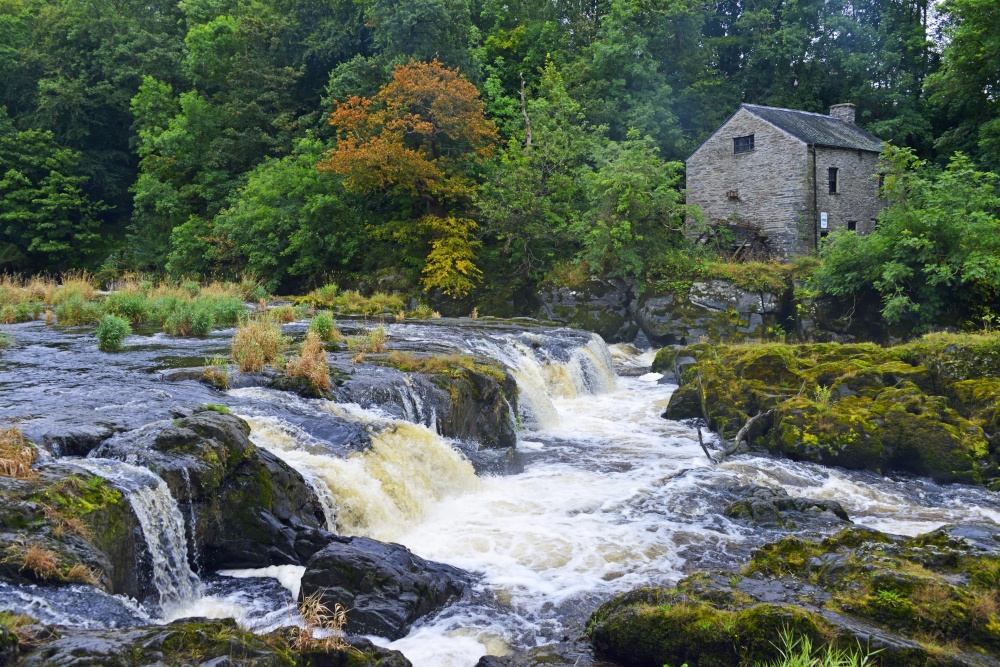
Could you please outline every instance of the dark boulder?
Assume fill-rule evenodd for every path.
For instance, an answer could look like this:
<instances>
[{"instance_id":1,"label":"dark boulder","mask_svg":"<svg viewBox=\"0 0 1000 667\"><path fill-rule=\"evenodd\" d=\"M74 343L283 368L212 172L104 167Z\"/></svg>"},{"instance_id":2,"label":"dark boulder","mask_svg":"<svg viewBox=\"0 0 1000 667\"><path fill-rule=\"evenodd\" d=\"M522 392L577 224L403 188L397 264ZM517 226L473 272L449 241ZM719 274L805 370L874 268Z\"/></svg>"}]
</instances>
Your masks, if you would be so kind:
<instances>
[{"instance_id":1,"label":"dark boulder","mask_svg":"<svg viewBox=\"0 0 1000 667\"><path fill-rule=\"evenodd\" d=\"M299 562L294 547L296 532L304 528L318 528L325 524L322 509L313 493L300 474L269 452L253 445L248 438L249 426L237 416L206 410L187 418L157 423L136 431L115 436L95 451L96 456L137 462L162 477L180 506L188 524L190 552L200 555L200 565L208 569L255 567Z\"/></svg>"},{"instance_id":2,"label":"dark boulder","mask_svg":"<svg viewBox=\"0 0 1000 667\"><path fill-rule=\"evenodd\" d=\"M738 498L725 508L725 516L749 521L757 525L795 529L806 526L816 526L829 527L851 522L847 513L838 502L815 500L790 496L784 489L753 485L736 485L728 488L729 492Z\"/></svg>"},{"instance_id":3,"label":"dark boulder","mask_svg":"<svg viewBox=\"0 0 1000 667\"><path fill-rule=\"evenodd\" d=\"M396 640L406 635L412 623L421 617L442 607L462 594L468 579L464 572L451 566L424 560L400 545L382 543L363 537L343 537L330 535L328 544L309 558L302 580L300 595L304 598L320 590L323 603L332 608L338 603L348 610L347 631L356 634L372 634Z\"/></svg>"}]
</instances>

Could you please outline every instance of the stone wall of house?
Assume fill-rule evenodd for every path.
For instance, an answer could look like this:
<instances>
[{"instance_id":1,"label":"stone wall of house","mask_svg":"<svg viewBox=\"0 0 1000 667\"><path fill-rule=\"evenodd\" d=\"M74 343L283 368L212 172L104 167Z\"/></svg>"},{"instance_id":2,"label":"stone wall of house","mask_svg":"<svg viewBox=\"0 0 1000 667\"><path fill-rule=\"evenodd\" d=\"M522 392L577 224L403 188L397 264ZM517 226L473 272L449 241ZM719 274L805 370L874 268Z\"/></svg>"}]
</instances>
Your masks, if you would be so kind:
<instances>
[{"instance_id":1,"label":"stone wall of house","mask_svg":"<svg viewBox=\"0 0 1000 667\"><path fill-rule=\"evenodd\" d=\"M850 221L857 222L856 230L863 235L874 231L876 218L884 203L878 196L878 182L876 174L878 155L872 152L816 147L817 212L828 212L828 232L847 228ZM832 167L838 169L838 190L836 194L829 193L828 169Z\"/></svg>"},{"instance_id":2,"label":"stone wall of house","mask_svg":"<svg viewBox=\"0 0 1000 667\"><path fill-rule=\"evenodd\" d=\"M808 252L813 244L812 227L804 217L812 190L809 149L805 143L742 108L732 118L698 148L687 160L687 203L700 206L707 223L716 223L737 219L759 228L769 239L772 251L781 258ZM755 149L750 153L734 154L733 138L751 134L755 136ZM738 199L727 196L728 191L739 191Z\"/></svg>"}]
</instances>

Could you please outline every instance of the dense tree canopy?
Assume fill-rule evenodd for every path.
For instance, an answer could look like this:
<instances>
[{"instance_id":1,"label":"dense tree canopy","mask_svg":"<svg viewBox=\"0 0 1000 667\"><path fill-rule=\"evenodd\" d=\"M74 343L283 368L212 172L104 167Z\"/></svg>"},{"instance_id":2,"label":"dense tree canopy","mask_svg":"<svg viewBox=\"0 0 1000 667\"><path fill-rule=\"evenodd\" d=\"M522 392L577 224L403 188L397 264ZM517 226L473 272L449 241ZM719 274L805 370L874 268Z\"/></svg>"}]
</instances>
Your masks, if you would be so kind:
<instances>
[{"instance_id":1,"label":"dense tree canopy","mask_svg":"<svg viewBox=\"0 0 1000 667\"><path fill-rule=\"evenodd\" d=\"M935 7L927 0L768 0L764 2L679 0L480 0L148 0L0 0L0 103L3 108L3 269L33 271L78 267L151 270L181 276L232 274L252 267L276 289L300 289L335 274L348 281L390 273L406 284L458 295L474 289L529 289L557 266L572 262L596 274L643 277L659 260L651 256L683 245L676 223L684 213L682 160L743 101L819 111L845 100L858 104L861 126L941 167L959 149L980 172L1000 167L999 18L992 0L947 0Z\"/></svg>"}]
</instances>

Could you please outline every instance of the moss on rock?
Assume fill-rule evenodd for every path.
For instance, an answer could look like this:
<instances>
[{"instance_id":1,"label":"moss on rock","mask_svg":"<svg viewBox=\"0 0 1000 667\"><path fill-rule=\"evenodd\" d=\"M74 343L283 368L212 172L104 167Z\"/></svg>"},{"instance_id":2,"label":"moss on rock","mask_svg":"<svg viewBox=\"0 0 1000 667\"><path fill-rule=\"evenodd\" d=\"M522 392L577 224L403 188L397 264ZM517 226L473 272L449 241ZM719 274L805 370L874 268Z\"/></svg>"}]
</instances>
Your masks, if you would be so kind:
<instances>
[{"instance_id":1,"label":"moss on rock","mask_svg":"<svg viewBox=\"0 0 1000 667\"><path fill-rule=\"evenodd\" d=\"M940 482L995 483L1000 477L1000 381L987 377L972 377L976 358L989 368L1000 337L933 335L903 346L884 348L871 344L844 345L832 343L791 345L775 343L716 346L701 344L665 353L664 357L692 356L697 362L686 366L665 415L668 419L707 416L711 428L729 438L753 415L773 409L772 418L758 423L749 438L753 445L790 458L855 469L904 472L928 476Z\"/></svg>"}]
</instances>

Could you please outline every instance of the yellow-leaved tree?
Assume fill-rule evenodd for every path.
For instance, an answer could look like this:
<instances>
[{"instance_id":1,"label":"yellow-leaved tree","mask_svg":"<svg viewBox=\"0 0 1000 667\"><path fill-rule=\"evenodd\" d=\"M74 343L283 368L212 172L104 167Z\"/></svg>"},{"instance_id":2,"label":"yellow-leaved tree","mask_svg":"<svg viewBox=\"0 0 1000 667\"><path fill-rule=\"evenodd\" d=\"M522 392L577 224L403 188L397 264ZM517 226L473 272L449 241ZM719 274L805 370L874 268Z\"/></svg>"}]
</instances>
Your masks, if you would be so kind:
<instances>
[{"instance_id":1,"label":"yellow-leaved tree","mask_svg":"<svg viewBox=\"0 0 1000 667\"><path fill-rule=\"evenodd\" d=\"M413 217L386 225L383 232L403 244L421 244L427 251L421 278L425 289L437 289L456 298L465 296L483 276L474 261L477 244L474 234L476 223L465 215L476 186L475 172L493 152L497 135L495 125L485 117L485 107L475 86L463 78L457 69L449 69L436 60L429 62L411 61L395 68L391 79L372 99L354 96L338 103L329 120L339 133L336 147L327 153L317 168L341 175L346 189L360 193L387 192L396 197L413 198Z\"/></svg>"}]
</instances>

